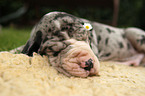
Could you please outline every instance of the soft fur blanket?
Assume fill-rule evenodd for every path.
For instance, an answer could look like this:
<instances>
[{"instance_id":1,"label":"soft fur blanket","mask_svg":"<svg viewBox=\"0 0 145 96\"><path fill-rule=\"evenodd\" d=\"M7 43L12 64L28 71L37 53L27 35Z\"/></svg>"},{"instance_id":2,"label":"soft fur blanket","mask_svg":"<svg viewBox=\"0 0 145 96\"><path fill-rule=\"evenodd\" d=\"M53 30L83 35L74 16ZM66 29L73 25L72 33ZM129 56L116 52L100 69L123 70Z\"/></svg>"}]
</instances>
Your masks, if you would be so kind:
<instances>
[{"instance_id":1,"label":"soft fur blanket","mask_svg":"<svg viewBox=\"0 0 145 96\"><path fill-rule=\"evenodd\" d=\"M84 78L73 77L69 78L62 74L58 73L54 68L50 66L48 62L48 58L44 56L43 57L35 53L33 57L28 57L27 55L21 54L13 54L6 52L1 52L0 55L0 96L145 96L145 68L143 67L132 67L123 65L119 65L115 64L112 62L102 62L101 65L100 76L96 76Z\"/></svg>"}]
</instances>

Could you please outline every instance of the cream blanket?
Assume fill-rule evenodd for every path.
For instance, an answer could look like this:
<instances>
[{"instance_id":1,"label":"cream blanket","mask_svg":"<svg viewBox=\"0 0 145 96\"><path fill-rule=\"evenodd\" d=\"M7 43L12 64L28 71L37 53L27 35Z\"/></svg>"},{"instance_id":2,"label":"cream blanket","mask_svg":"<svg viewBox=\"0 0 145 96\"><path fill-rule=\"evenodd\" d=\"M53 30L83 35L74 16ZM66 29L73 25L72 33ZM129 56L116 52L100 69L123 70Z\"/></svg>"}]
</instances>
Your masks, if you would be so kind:
<instances>
[{"instance_id":1,"label":"cream blanket","mask_svg":"<svg viewBox=\"0 0 145 96\"><path fill-rule=\"evenodd\" d=\"M36 54L35 53L33 57L28 57L27 55L21 54L13 54L6 52L1 52L0 55L0 96L145 96L145 68L143 67L131 67L123 65L120 65L114 64L110 62L102 62L101 65L100 76L97 76L85 78L81 78L73 77L69 78L57 72L54 68L49 65L47 57L38 55Z\"/></svg>"}]
</instances>

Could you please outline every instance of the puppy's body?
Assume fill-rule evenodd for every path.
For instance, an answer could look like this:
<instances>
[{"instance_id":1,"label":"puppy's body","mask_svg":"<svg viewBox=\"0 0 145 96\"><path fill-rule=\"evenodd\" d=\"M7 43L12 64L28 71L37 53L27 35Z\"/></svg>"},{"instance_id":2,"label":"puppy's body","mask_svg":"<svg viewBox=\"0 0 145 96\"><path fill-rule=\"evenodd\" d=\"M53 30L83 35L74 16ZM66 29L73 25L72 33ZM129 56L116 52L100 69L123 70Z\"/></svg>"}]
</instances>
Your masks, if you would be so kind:
<instances>
[{"instance_id":1,"label":"puppy's body","mask_svg":"<svg viewBox=\"0 0 145 96\"><path fill-rule=\"evenodd\" d=\"M141 61L144 56L145 48L145 35L144 31L136 28L130 28L124 29L116 28L106 25L79 18L63 12L53 12L46 14L34 28L32 31L31 36L24 48L23 47L22 53L26 54L31 56L33 52L36 52L42 55L42 54L47 55L49 56L50 62L57 70L69 76L73 75L75 76L86 77L89 75L93 75L98 74L99 70L99 65L98 58L101 60L108 60L123 61L123 63L121 64L132 65L130 64L138 65ZM84 48L79 47L77 47L83 49L81 50L72 52L73 49L77 50L76 45L76 44L80 46L84 46ZM88 47L85 48L85 46L90 46ZM88 59L90 63L85 63L88 62ZM66 61L66 58L70 58L68 59ZM87 65L90 64L92 65Z\"/></svg>"}]
</instances>

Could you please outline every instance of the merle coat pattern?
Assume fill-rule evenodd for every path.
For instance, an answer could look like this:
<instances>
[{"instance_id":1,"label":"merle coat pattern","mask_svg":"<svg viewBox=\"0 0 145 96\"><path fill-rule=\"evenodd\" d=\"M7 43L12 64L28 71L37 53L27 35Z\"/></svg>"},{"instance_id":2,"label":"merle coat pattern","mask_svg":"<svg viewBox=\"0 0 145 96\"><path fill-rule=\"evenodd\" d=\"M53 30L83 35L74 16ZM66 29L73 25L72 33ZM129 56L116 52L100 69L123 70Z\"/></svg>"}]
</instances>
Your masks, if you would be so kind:
<instances>
[{"instance_id":1,"label":"merle coat pattern","mask_svg":"<svg viewBox=\"0 0 145 96\"><path fill-rule=\"evenodd\" d=\"M99 72L99 64L98 59L101 60L108 60L121 62L121 64L132 65L132 64L136 66L140 63L144 56L145 48L145 33L143 30L136 28L117 28L106 25L99 23L76 17L72 15L68 14L64 12L53 12L46 14L34 28L32 31L30 39L28 41L22 50L22 53L32 56L34 52L38 53L42 55L46 55L49 57L49 61L58 71L63 73L67 75L68 76L72 76L86 77L90 75L97 75ZM89 30L84 27L85 23L89 24L93 27ZM74 51L79 49L79 48L83 50L78 51ZM72 55L71 52L75 52ZM87 49L82 49L85 48ZM76 54L78 55L73 55ZM79 55L82 54L84 55ZM70 59L65 59L68 58ZM78 61L81 60L83 61Z\"/></svg>"}]
</instances>

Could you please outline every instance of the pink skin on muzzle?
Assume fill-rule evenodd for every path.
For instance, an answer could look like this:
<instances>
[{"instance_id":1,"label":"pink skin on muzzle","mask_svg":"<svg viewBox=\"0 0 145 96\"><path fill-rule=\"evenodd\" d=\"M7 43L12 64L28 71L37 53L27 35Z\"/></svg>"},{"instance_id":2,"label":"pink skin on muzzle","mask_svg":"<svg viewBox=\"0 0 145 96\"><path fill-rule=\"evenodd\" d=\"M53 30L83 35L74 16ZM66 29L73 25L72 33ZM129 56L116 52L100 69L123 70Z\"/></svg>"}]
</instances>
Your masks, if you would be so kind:
<instances>
[{"instance_id":1,"label":"pink skin on muzzle","mask_svg":"<svg viewBox=\"0 0 145 96\"><path fill-rule=\"evenodd\" d=\"M65 71L72 76L83 77L85 77L95 75L99 75L100 64L97 57L95 55L88 44L86 42L82 41L77 41L73 42L70 46L71 46L71 50L70 48L65 54L63 54L62 62L62 66Z\"/></svg>"}]
</instances>

